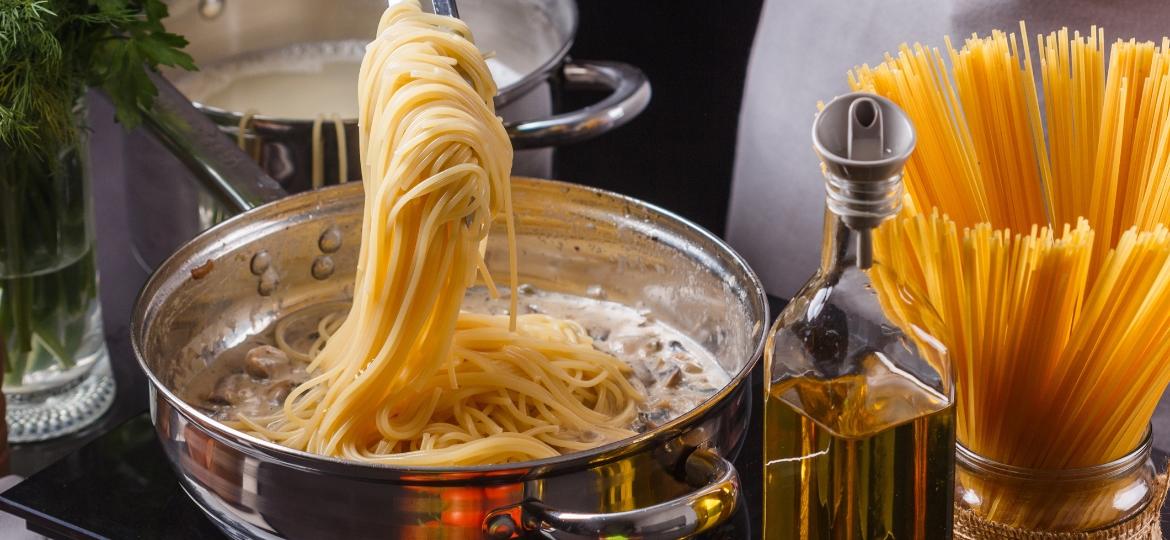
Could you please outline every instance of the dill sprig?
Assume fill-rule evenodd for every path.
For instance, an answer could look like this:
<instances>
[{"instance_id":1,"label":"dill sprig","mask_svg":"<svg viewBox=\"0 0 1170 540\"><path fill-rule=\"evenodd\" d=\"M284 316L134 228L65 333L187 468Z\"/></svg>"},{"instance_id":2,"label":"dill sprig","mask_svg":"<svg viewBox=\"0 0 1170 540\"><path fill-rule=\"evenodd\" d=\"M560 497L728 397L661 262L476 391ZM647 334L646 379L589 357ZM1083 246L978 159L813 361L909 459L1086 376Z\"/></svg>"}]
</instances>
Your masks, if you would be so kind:
<instances>
[{"instance_id":1,"label":"dill sprig","mask_svg":"<svg viewBox=\"0 0 1170 540\"><path fill-rule=\"evenodd\" d=\"M8 152L6 159L50 159L53 149L74 139L78 128L73 116L74 105L87 87L101 87L114 104L118 121L129 128L141 122L140 108L150 107L157 92L146 71L162 65L194 69L192 59L181 50L187 43L184 38L166 31L161 21L168 13L163 0L0 0L0 142Z\"/></svg>"}]
</instances>

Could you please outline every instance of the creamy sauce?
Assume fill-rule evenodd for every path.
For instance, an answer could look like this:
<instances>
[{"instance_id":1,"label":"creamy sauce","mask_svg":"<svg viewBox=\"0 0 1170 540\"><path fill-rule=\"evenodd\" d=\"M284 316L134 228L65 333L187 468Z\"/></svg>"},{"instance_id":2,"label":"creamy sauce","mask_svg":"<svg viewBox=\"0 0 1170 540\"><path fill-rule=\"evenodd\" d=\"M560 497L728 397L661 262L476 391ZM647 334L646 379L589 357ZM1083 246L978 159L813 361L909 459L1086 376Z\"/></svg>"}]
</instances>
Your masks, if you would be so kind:
<instances>
[{"instance_id":1,"label":"creamy sauce","mask_svg":"<svg viewBox=\"0 0 1170 540\"><path fill-rule=\"evenodd\" d=\"M604 291L593 289L588 297L549 292L521 285L519 301L521 314L540 313L577 322L590 334L596 349L609 353L629 364L637 387L646 388L646 398L631 429L643 431L657 427L691 410L728 384L730 377L717 363L712 355L688 336L657 319L650 310L604 300ZM258 416L277 412L290 389L306 379L305 362L288 356L273 346L275 325L225 352L187 384L180 394L184 399L220 420L234 418L238 415ZM322 317L348 309L344 303L319 304L291 313L284 321L286 339L294 351L306 352L318 336L317 327ZM509 303L508 290L501 290L501 298L492 300L485 287L472 287L466 294L462 309L474 313L507 315Z\"/></svg>"},{"instance_id":2,"label":"creamy sauce","mask_svg":"<svg viewBox=\"0 0 1170 540\"><path fill-rule=\"evenodd\" d=\"M200 66L200 71L177 75L173 82L190 99L204 105L235 112L253 111L257 114L283 118L312 120L323 114L326 118L335 113L344 120L358 117L357 84L360 65L365 49L365 41L348 40L344 41L300 44L270 50L249 52L222 61ZM488 58L487 64L498 86L502 88L519 80L522 75L494 58Z\"/></svg>"}]
</instances>

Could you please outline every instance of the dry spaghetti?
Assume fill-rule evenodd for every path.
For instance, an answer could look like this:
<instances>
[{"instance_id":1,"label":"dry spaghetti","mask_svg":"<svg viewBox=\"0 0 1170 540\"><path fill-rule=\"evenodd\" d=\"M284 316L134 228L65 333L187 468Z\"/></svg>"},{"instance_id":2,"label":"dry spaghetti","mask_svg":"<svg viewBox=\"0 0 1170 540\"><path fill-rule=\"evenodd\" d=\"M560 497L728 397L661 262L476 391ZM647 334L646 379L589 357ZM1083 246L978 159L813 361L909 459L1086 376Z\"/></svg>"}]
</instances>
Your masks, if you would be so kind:
<instances>
[{"instance_id":1,"label":"dry spaghetti","mask_svg":"<svg viewBox=\"0 0 1170 540\"><path fill-rule=\"evenodd\" d=\"M882 227L877 238L883 261L928 297L938 312L955 364L959 442L984 457L1018 467L1064 469L1103 464L1125 455L1140 443L1170 373L1170 231L1170 45L1121 40L1112 45L1106 67L1104 32L1094 27L1087 36L1065 30L1037 37L1038 71L1028 41L997 31L986 37L972 36L957 50L948 39L945 53L919 45L906 46L877 67L861 66L849 74L852 87L884 95L904 107L918 129L918 145L905 170L908 201L904 215ZM1004 498L992 520L1032 527L1044 522L1044 503ZM883 295L896 294L880 271L874 275ZM927 322L931 317L910 312L897 315Z\"/></svg>"}]
</instances>

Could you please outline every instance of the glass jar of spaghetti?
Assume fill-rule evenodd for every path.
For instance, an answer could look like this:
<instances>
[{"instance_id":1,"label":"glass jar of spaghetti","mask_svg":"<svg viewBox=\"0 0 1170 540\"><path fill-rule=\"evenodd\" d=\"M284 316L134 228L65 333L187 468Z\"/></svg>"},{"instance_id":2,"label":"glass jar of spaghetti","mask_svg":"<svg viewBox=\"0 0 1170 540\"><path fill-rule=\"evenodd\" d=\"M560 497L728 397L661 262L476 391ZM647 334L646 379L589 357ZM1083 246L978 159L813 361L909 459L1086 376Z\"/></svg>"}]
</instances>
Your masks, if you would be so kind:
<instances>
[{"instance_id":1,"label":"glass jar of spaghetti","mask_svg":"<svg viewBox=\"0 0 1170 540\"><path fill-rule=\"evenodd\" d=\"M1158 483L1151 455L1152 442L1151 433L1149 429L1139 446L1123 457L1105 464L1075 469L1037 469L1018 467L1000 463L974 453L961 444L957 444L956 467L956 503L957 512L994 525L1027 531L1060 532L1088 532L1128 525L1157 498ZM1153 525L1157 528L1158 512L1152 514ZM957 528L964 516L956 515Z\"/></svg>"}]
</instances>

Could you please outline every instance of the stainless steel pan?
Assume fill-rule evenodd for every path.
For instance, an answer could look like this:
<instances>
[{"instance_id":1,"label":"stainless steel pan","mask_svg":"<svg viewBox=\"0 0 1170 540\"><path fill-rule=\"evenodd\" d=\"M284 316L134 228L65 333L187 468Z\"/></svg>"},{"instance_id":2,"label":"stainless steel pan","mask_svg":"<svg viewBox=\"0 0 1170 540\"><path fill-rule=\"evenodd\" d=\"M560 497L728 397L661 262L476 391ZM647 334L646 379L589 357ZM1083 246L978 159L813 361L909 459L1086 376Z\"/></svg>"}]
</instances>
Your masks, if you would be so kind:
<instances>
[{"instance_id":1,"label":"stainless steel pan","mask_svg":"<svg viewBox=\"0 0 1170 540\"><path fill-rule=\"evenodd\" d=\"M350 293L360 238L362 185L352 184L292 196L242 214L198 236L163 263L142 292L131 321L133 347L150 380L152 416L166 452L191 497L226 533L237 538L507 538L529 534L679 538L708 528L727 518L739 497L738 475L727 459L735 453L749 423L749 373L761 353L768 310L762 284L741 258L714 236L665 210L613 193L553 181L518 179L514 180L521 280L550 289L580 294L598 284L615 300L644 303L656 316L695 337L733 377L714 397L669 424L619 443L551 459L496 466L432 468L374 466L324 458L286 449L228 429L179 399L174 391L218 352L264 327L287 310L311 301L345 300ZM506 273L504 234L494 234L488 250L488 267L503 280ZM337 229L344 239L338 251L321 251L320 235ZM335 270L327 276L310 269L325 258ZM271 263L258 274L251 262L262 252Z\"/></svg>"},{"instance_id":2,"label":"stainless steel pan","mask_svg":"<svg viewBox=\"0 0 1170 540\"><path fill-rule=\"evenodd\" d=\"M611 61L571 60L566 57L577 32L578 12L574 0L460 0L460 17L472 28L477 45L517 73L516 79L503 82L494 103L507 124L515 148L526 149L568 144L601 135L635 118L650 102L650 83L641 70L628 64ZM278 5L266 0L171 0L167 29L184 36L191 42L186 48L199 65L208 65L243 54L297 44L343 40L371 41L381 14L386 8L386 0L337 0L324 4L318 0L282 0ZM258 145L274 145L260 154L307 157L313 119L257 115L247 136ZM607 90L608 95L599 102L575 111L554 115L548 98L524 105L533 93L549 91L542 87L551 79L571 89ZM309 188L306 163L296 162L268 168L270 175L276 168L285 174L272 176L293 192ZM245 111L231 111L196 102L197 106L233 135ZM356 149L349 156L352 179L358 179L359 166ZM356 118L344 119L351 140L357 141ZM165 74L174 80L191 74L167 69ZM323 103L321 113L328 113L329 104ZM333 139L324 148L332 152ZM335 165L335 156L330 156L328 165Z\"/></svg>"},{"instance_id":3,"label":"stainless steel pan","mask_svg":"<svg viewBox=\"0 0 1170 540\"><path fill-rule=\"evenodd\" d=\"M709 529L733 512L739 495L738 476L726 457L735 454L749 422L749 373L762 353L767 307L762 285L744 261L713 235L663 210L613 193L551 181L516 179L514 189L522 280L553 290L578 293L598 284L615 300L644 303L662 319L701 341L733 377L728 385L697 408L658 429L598 449L545 460L489 467L407 468L355 464L292 451L230 430L180 400L174 391L210 359L289 310L309 302L346 299L351 290L360 230L362 191L358 183L288 197L254 209L209 230L181 248L160 266L141 294L131 322L133 347L151 382L151 413L165 450L188 493L225 532L236 538L384 538L388 537L505 538L530 534L675 538ZM285 196L282 188L232 145L171 86L159 78L158 106L148 117L149 127L228 208L242 210ZM506 262L500 233L488 249L488 266L493 273L503 272ZM337 232L344 238L339 249L322 248L321 235ZM267 265L253 265L260 253Z\"/></svg>"}]
</instances>

